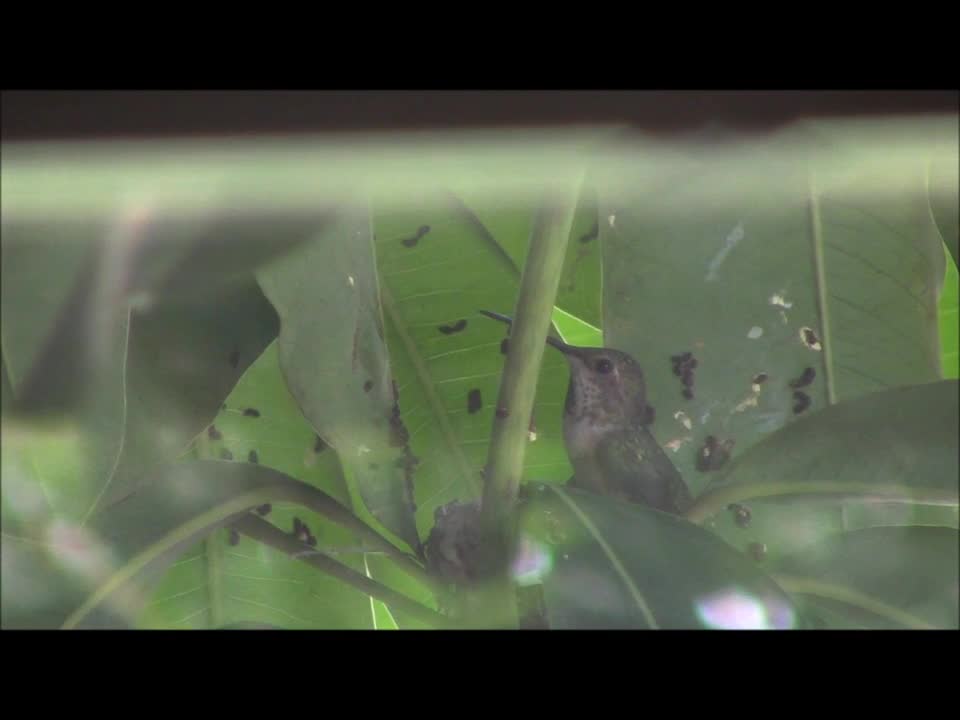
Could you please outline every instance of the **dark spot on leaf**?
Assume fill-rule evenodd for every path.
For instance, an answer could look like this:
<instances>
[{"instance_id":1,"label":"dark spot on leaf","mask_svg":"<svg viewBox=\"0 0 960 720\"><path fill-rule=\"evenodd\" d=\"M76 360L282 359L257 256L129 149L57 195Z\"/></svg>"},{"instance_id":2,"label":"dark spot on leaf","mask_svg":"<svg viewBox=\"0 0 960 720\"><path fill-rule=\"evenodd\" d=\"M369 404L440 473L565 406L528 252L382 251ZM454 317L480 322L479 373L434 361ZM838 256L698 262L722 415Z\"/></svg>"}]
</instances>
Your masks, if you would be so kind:
<instances>
[{"instance_id":1,"label":"dark spot on leaf","mask_svg":"<svg viewBox=\"0 0 960 720\"><path fill-rule=\"evenodd\" d=\"M455 334L465 329L467 325L467 320L461 319L452 325L442 325L438 326L438 330L445 335Z\"/></svg>"},{"instance_id":2,"label":"dark spot on leaf","mask_svg":"<svg viewBox=\"0 0 960 720\"><path fill-rule=\"evenodd\" d=\"M579 238L579 243L585 244L590 242L598 237L599 231L599 225L596 221L592 226L588 231L588 232Z\"/></svg>"},{"instance_id":3,"label":"dark spot on leaf","mask_svg":"<svg viewBox=\"0 0 960 720\"><path fill-rule=\"evenodd\" d=\"M748 545L747 551L751 558L758 562L762 562L765 558L767 553L767 548L765 544L757 542L753 542Z\"/></svg>"},{"instance_id":4,"label":"dark spot on leaf","mask_svg":"<svg viewBox=\"0 0 960 720\"><path fill-rule=\"evenodd\" d=\"M297 517L293 517L293 535L298 541L306 543L312 534L308 526Z\"/></svg>"},{"instance_id":5,"label":"dark spot on leaf","mask_svg":"<svg viewBox=\"0 0 960 720\"><path fill-rule=\"evenodd\" d=\"M235 348L230 352L229 359L230 366L234 369L238 368L240 358L240 354L239 349Z\"/></svg>"},{"instance_id":6,"label":"dark spot on leaf","mask_svg":"<svg viewBox=\"0 0 960 720\"><path fill-rule=\"evenodd\" d=\"M704 445L697 451L696 466L697 470L701 472L709 472L719 470L729 459L732 449L735 445L735 441L731 439L726 440L721 443L713 436L709 434L704 441Z\"/></svg>"},{"instance_id":7,"label":"dark spot on leaf","mask_svg":"<svg viewBox=\"0 0 960 720\"><path fill-rule=\"evenodd\" d=\"M501 354L506 355L508 351L508 347L509 343L507 338L504 338L501 342L500 346L500 350Z\"/></svg>"},{"instance_id":8,"label":"dark spot on leaf","mask_svg":"<svg viewBox=\"0 0 960 720\"><path fill-rule=\"evenodd\" d=\"M812 383L816 375L815 370L811 367L806 367L800 376L789 383L790 387L796 389L806 387Z\"/></svg>"},{"instance_id":9,"label":"dark spot on leaf","mask_svg":"<svg viewBox=\"0 0 960 720\"><path fill-rule=\"evenodd\" d=\"M693 399L694 395L692 390L688 387L684 387L683 391L682 392L683 397L689 400Z\"/></svg>"},{"instance_id":10,"label":"dark spot on leaf","mask_svg":"<svg viewBox=\"0 0 960 720\"><path fill-rule=\"evenodd\" d=\"M495 412L497 418L503 419L509 416L509 411L506 409L498 406Z\"/></svg>"},{"instance_id":11,"label":"dark spot on leaf","mask_svg":"<svg viewBox=\"0 0 960 720\"><path fill-rule=\"evenodd\" d=\"M230 546L235 546L239 544L240 537L239 533L236 529L230 528L229 533L228 542Z\"/></svg>"},{"instance_id":12,"label":"dark spot on leaf","mask_svg":"<svg viewBox=\"0 0 960 720\"><path fill-rule=\"evenodd\" d=\"M369 393L369 391L373 388L374 384L371 380L367 380L364 384L363 388L365 393Z\"/></svg>"},{"instance_id":13,"label":"dark spot on leaf","mask_svg":"<svg viewBox=\"0 0 960 720\"><path fill-rule=\"evenodd\" d=\"M223 447L220 452L220 458L226 460L234 460L233 455L231 451Z\"/></svg>"},{"instance_id":14,"label":"dark spot on leaf","mask_svg":"<svg viewBox=\"0 0 960 720\"><path fill-rule=\"evenodd\" d=\"M752 382L754 384L762 384L768 379L768 375L765 373L759 373L753 377Z\"/></svg>"},{"instance_id":15,"label":"dark spot on leaf","mask_svg":"<svg viewBox=\"0 0 960 720\"><path fill-rule=\"evenodd\" d=\"M467 398L467 407L468 413L473 414L480 410L482 406L482 399L480 389L473 389L469 391Z\"/></svg>"},{"instance_id":16,"label":"dark spot on leaf","mask_svg":"<svg viewBox=\"0 0 960 720\"><path fill-rule=\"evenodd\" d=\"M271 512L272 508L271 504L267 503L256 508L256 511L259 515L264 516L268 515Z\"/></svg>"},{"instance_id":17,"label":"dark spot on leaf","mask_svg":"<svg viewBox=\"0 0 960 720\"><path fill-rule=\"evenodd\" d=\"M751 519L751 513L748 507L735 503L733 503L728 505L727 509L732 512L734 516L734 520L738 527L742 528L746 528L749 526Z\"/></svg>"},{"instance_id":18,"label":"dark spot on leaf","mask_svg":"<svg viewBox=\"0 0 960 720\"><path fill-rule=\"evenodd\" d=\"M688 387L692 385L693 370L697 367L698 362L693 356L691 352L685 352L680 354L671 356L673 374L684 379L684 384L687 384L687 378L690 378Z\"/></svg>"},{"instance_id":19,"label":"dark spot on leaf","mask_svg":"<svg viewBox=\"0 0 960 720\"><path fill-rule=\"evenodd\" d=\"M211 424L208 428L207 432L208 436L211 440L218 440L222 439L222 435L215 425Z\"/></svg>"},{"instance_id":20,"label":"dark spot on leaf","mask_svg":"<svg viewBox=\"0 0 960 720\"><path fill-rule=\"evenodd\" d=\"M260 417L260 411L254 408L247 408L243 410L243 415L249 417L253 417L255 418Z\"/></svg>"},{"instance_id":21,"label":"dark spot on leaf","mask_svg":"<svg viewBox=\"0 0 960 720\"><path fill-rule=\"evenodd\" d=\"M814 330L807 327L801 328L801 336L805 345L809 348L816 350L821 350L822 346L818 337Z\"/></svg>"},{"instance_id":22,"label":"dark spot on leaf","mask_svg":"<svg viewBox=\"0 0 960 720\"><path fill-rule=\"evenodd\" d=\"M793 408L794 414L799 414L808 409L811 403L811 398L805 393L801 391L794 391L793 397L795 401Z\"/></svg>"},{"instance_id":23,"label":"dark spot on leaf","mask_svg":"<svg viewBox=\"0 0 960 720\"><path fill-rule=\"evenodd\" d=\"M379 470L379 464L370 462L367 467L371 470L375 470L373 471Z\"/></svg>"},{"instance_id":24,"label":"dark spot on leaf","mask_svg":"<svg viewBox=\"0 0 960 720\"><path fill-rule=\"evenodd\" d=\"M256 450L250 450L248 454L248 462L252 464L258 464L259 459Z\"/></svg>"},{"instance_id":25,"label":"dark spot on leaf","mask_svg":"<svg viewBox=\"0 0 960 720\"><path fill-rule=\"evenodd\" d=\"M409 237L401 239L401 243L406 247L411 248L416 246L420 239L430 231L430 226L424 225L419 227L415 234Z\"/></svg>"},{"instance_id":26,"label":"dark spot on leaf","mask_svg":"<svg viewBox=\"0 0 960 720\"><path fill-rule=\"evenodd\" d=\"M315 440L313 450L316 454L322 452L327 448L327 444L319 434L317 434Z\"/></svg>"},{"instance_id":27,"label":"dark spot on leaf","mask_svg":"<svg viewBox=\"0 0 960 720\"><path fill-rule=\"evenodd\" d=\"M643 413L640 420L640 424L645 426L654 424L655 418L655 408L649 404L645 406Z\"/></svg>"},{"instance_id":28,"label":"dark spot on leaf","mask_svg":"<svg viewBox=\"0 0 960 720\"><path fill-rule=\"evenodd\" d=\"M694 385L694 375L691 369L685 369L682 374L681 380L683 385L688 388L692 388Z\"/></svg>"},{"instance_id":29,"label":"dark spot on leaf","mask_svg":"<svg viewBox=\"0 0 960 720\"><path fill-rule=\"evenodd\" d=\"M317 540L315 536L311 534L309 534L306 540L306 542L309 546L314 547L317 545Z\"/></svg>"},{"instance_id":30,"label":"dark spot on leaf","mask_svg":"<svg viewBox=\"0 0 960 720\"><path fill-rule=\"evenodd\" d=\"M394 403L397 404L399 403L399 390L395 380L391 380L392 390L393 391Z\"/></svg>"},{"instance_id":31,"label":"dark spot on leaf","mask_svg":"<svg viewBox=\"0 0 960 720\"><path fill-rule=\"evenodd\" d=\"M394 404L389 420L390 428L390 436L389 440L391 447L401 447L405 446L409 439L409 434L401 418L400 411L398 404Z\"/></svg>"}]
</instances>

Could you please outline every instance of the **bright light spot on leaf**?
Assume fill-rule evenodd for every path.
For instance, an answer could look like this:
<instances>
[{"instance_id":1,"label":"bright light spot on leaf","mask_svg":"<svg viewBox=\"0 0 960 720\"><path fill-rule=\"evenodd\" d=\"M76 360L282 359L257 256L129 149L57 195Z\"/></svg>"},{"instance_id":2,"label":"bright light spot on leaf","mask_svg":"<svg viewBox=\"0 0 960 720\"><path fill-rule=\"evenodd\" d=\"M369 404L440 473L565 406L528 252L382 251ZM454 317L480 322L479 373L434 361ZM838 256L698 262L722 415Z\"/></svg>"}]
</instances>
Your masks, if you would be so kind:
<instances>
[{"instance_id":1,"label":"bright light spot on leaf","mask_svg":"<svg viewBox=\"0 0 960 720\"><path fill-rule=\"evenodd\" d=\"M775 598L763 601L749 594L734 590L726 590L707 596L696 603L697 615L706 626L715 629L739 630L790 629L794 624L794 617L791 608L783 602Z\"/></svg>"},{"instance_id":2,"label":"bright light spot on leaf","mask_svg":"<svg viewBox=\"0 0 960 720\"><path fill-rule=\"evenodd\" d=\"M351 287L355 287L355 280L353 276L349 275L348 276L348 282Z\"/></svg>"},{"instance_id":3,"label":"bright light spot on leaf","mask_svg":"<svg viewBox=\"0 0 960 720\"><path fill-rule=\"evenodd\" d=\"M688 430L692 430L692 422L690 418L682 411L678 411L674 414L674 418L678 421Z\"/></svg>"},{"instance_id":4,"label":"bright light spot on leaf","mask_svg":"<svg viewBox=\"0 0 960 720\"><path fill-rule=\"evenodd\" d=\"M47 527L46 539L55 560L66 569L92 582L102 581L111 571L113 564L110 551L91 531L83 527L57 519Z\"/></svg>"},{"instance_id":5,"label":"bright light spot on leaf","mask_svg":"<svg viewBox=\"0 0 960 720\"><path fill-rule=\"evenodd\" d=\"M752 394L742 401L734 408L734 412L739 413L749 408L758 406L758 395L760 390L759 385L754 384L752 387L754 389Z\"/></svg>"},{"instance_id":6,"label":"bright light spot on leaf","mask_svg":"<svg viewBox=\"0 0 960 720\"><path fill-rule=\"evenodd\" d=\"M2 491L3 501L7 508L20 517L26 519L34 519L44 517L47 506L46 499L37 484L29 482L17 471L4 476L4 481L0 487Z\"/></svg>"},{"instance_id":7,"label":"bright light spot on leaf","mask_svg":"<svg viewBox=\"0 0 960 720\"><path fill-rule=\"evenodd\" d=\"M512 565L512 574L517 583L523 586L539 584L548 576L553 566L553 559L548 547L528 537L523 537L520 542L520 546Z\"/></svg>"},{"instance_id":8,"label":"bright light spot on leaf","mask_svg":"<svg viewBox=\"0 0 960 720\"><path fill-rule=\"evenodd\" d=\"M675 453L679 450L682 445L691 440L692 439L689 436L676 438L666 443L665 447Z\"/></svg>"},{"instance_id":9,"label":"bright light spot on leaf","mask_svg":"<svg viewBox=\"0 0 960 720\"><path fill-rule=\"evenodd\" d=\"M714 281L718 279L718 270L728 255L745 236L745 232L742 221L734 227L726 237L724 242L724 246L711 261L708 267L708 272L706 277L706 281Z\"/></svg>"},{"instance_id":10,"label":"bright light spot on leaf","mask_svg":"<svg viewBox=\"0 0 960 720\"><path fill-rule=\"evenodd\" d=\"M780 307L786 309L792 308L793 302L787 302L782 294L776 293L770 297L769 302L771 305Z\"/></svg>"},{"instance_id":11,"label":"bright light spot on leaf","mask_svg":"<svg viewBox=\"0 0 960 720\"><path fill-rule=\"evenodd\" d=\"M747 334L748 339L756 339L760 338L763 334L763 329L758 326L754 326L750 328Z\"/></svg>"},{"instance_id":12,"label":"bright light spot on leaf","mask_svg":"<svg viewBox=\"0 0 960 720\"><path fill-rule=\"evenodd\" d=\"M799 329L799 335L801 340L805 346L815 351L822 351L822 345L814 330L806 326Z\"/></svg>"},{"instance_id":13,"label":"bright light spot on leaf","mask_svg":"<svg viewBox=\"0 0 960 720\"><path fill-rule=\"evenodd\" d=\"M613 228L615 227L615 216L616 215L612 214L608 216L608 222L610 227Z\"/></svg>"}]
</instances>

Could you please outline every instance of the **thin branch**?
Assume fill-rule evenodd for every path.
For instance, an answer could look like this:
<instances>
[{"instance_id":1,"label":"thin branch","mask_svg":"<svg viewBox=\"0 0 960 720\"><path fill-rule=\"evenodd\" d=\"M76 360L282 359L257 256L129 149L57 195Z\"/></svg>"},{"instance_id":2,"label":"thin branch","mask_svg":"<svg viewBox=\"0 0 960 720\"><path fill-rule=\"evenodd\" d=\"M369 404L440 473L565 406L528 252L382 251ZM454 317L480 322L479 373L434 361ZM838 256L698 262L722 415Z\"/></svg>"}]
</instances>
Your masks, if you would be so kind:
<instances>
[{"instance_id":1,"label":"thin branch","mask_svg":"<svg viewBox=\"0 0 960 720\"><path fill-rule=\"evenodd\" d=\"M334 560L325 554L302 543L268 522L254 515L249 515L237 521L232 525L238 531L257 541L275 548L331 576L369 596L382 601L392 607L434 627L444 629L453 629L458 626L454 621L399 593Z\"/></svg>"},{"instance_id":2,"label":"thin branch","mask_svg":"<svg viewBox=\"0 0 960 720\"><path fill-rule=\"evenodd\" d=\"M398 567L436 593L441 590L433 577L410 556L399 549L329 495L305 483L298 483L296 487L294 501L315 512L343 528L356 534L362 541L366 541L369 551L380 551L396 562Z\"/></svg>"}]
</instances>

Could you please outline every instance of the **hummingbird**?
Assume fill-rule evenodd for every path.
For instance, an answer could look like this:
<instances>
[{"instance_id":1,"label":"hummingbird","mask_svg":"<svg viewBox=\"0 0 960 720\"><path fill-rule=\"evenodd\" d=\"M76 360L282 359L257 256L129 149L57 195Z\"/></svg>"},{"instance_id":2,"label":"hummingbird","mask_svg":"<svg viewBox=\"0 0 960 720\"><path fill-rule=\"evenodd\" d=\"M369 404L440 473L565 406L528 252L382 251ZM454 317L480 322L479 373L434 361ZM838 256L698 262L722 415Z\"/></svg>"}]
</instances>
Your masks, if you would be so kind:
<instances>
[{"instance_id":1,"label":"hummingbird","mask_svg":"<svg viewBox=\"0 0 960 720\"><path fill-rule=\"evenodd\" d=\"M668 513L681 514L692 504L692 497L680 474L649 430L654 415L647 402L645 377L642 368L628 353L613 349L570 345L549 335L545 341L563 354L569 364L570 376L564 407L563 428L565 448L574 470L569 486L633 503L644 504ZM482 315L512 325L510 317L482 310Z\"/></svg>"}]
</instances>

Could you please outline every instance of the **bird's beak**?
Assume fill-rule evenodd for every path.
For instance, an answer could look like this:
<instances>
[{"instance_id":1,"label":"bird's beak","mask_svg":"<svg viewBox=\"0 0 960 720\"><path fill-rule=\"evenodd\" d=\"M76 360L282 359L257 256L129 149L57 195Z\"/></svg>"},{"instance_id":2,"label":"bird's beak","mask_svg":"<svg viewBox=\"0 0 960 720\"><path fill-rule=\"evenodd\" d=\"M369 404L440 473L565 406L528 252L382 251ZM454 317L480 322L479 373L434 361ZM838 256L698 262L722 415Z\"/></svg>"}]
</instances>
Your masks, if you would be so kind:
<instances>
[{"instance_id":1,"label":"bird's beak","mask_svg":"<svg viewBox=\"0 0 960 720\"><path fill-rule=\"evenodd\" d=\"M579 357L581 353L579 348L568 344L558 339L551 336L546 337L546 343L557 349L565 355L569 357Z\"/></svg>"},{"instance_id":2,"label":"bird's beak","mask_svg":"<svg viewBox=\"0 0 960 720\"><path fill-rule=\"evenodd\" d=\"M546 343L557 349L565 355L569 357L579 357L580 353L579 348L568 344L557 338L552 336L547 336ZM483 310L479 310L481 314L509 325L512 325L512 319L507 316L494 312Z\"/></svg>"}]
</instances>

